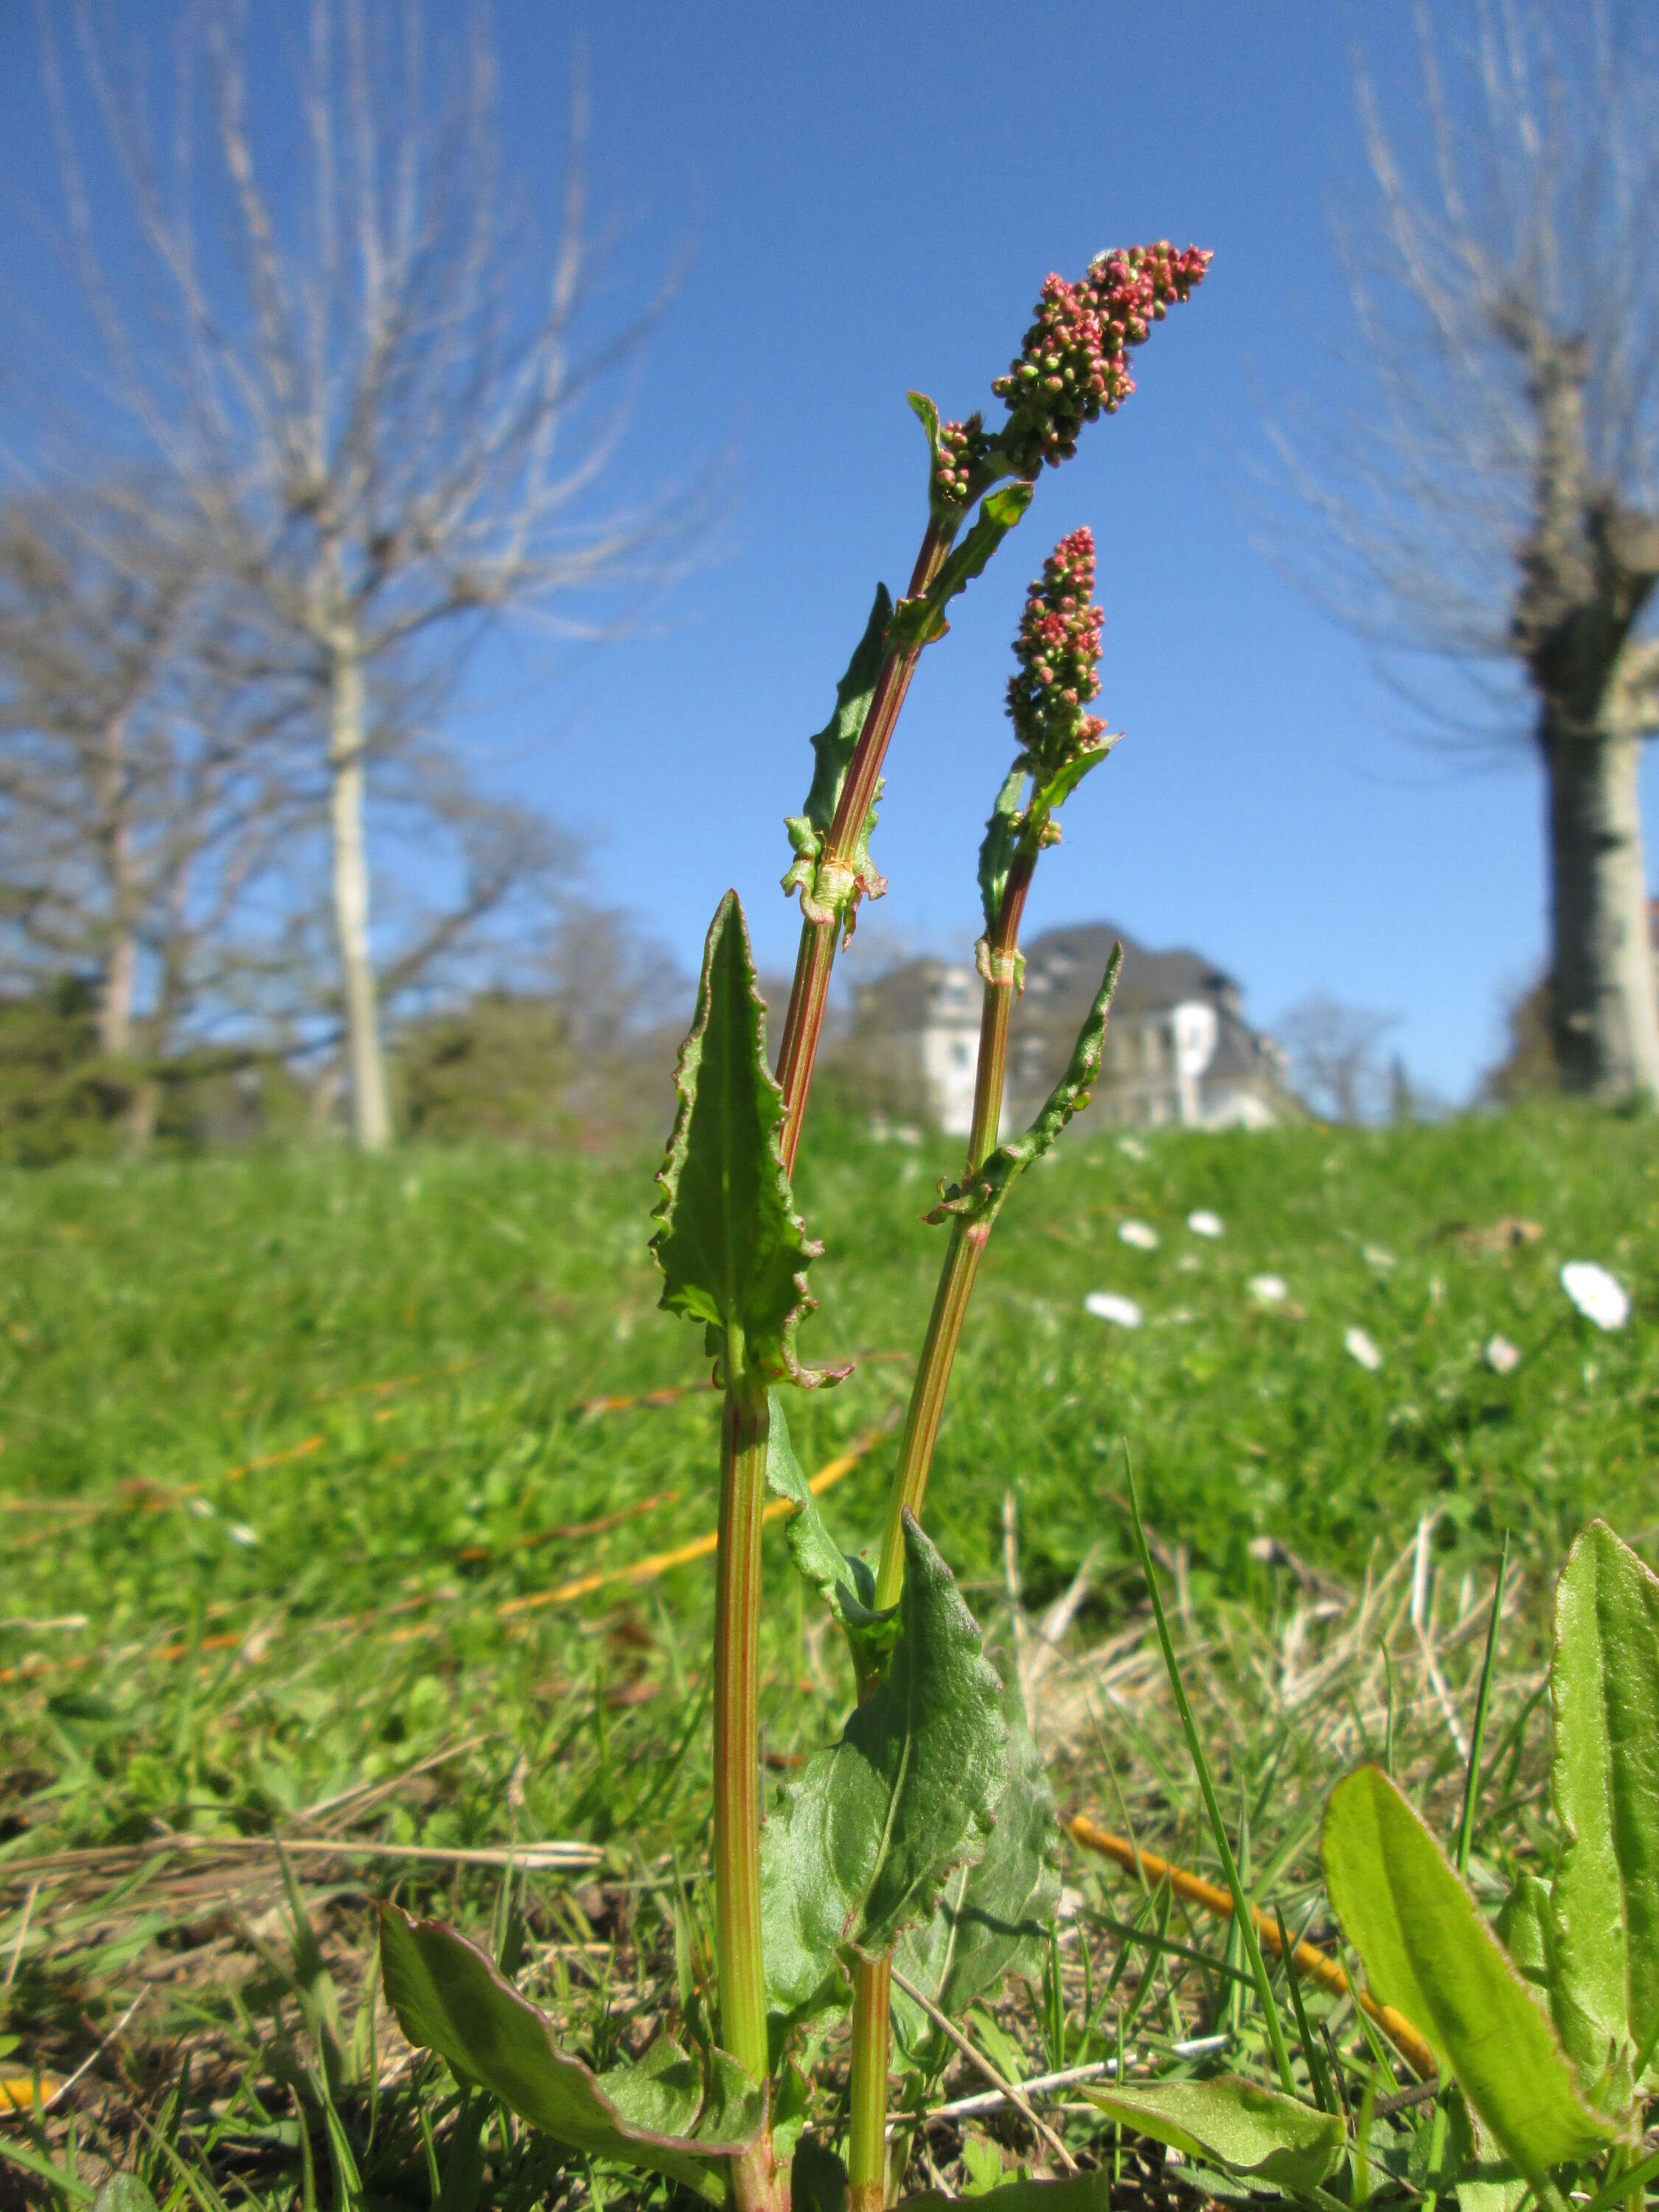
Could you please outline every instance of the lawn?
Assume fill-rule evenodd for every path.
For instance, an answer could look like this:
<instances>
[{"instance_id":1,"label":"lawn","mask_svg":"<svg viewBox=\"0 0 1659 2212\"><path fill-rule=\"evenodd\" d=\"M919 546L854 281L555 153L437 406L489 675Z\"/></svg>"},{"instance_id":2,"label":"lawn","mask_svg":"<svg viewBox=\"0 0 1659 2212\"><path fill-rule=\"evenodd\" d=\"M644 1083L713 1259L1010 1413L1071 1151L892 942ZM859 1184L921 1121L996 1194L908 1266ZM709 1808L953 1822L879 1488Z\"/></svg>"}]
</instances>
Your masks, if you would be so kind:
<instances>
[{"instance_id":1,"label":"lawn","mask_svg":"<svg viewBox=\"0 0 1659 2212\"><path fill-rule=\"evenodd\" d=\"M597 2048L627 2038L656 1960L685 1954L709 1784L702 1712L712 1581L707 1559L643 1571L713 1528L715 1410L696 1330L659 1314L647 1244L653 1163L431 1150L376 1162L304 1153L10 1175L0 1186L0 1972L11 2067L59 2079L95 2052L92 2070L46 2118L0 2132L24 2201L81 2203L110 2160L148 2158L155 2181L286 2204L311 2147L314 2071L295 2055L337 2000L340 2047L327 2075L377 2201L427 2204L429 2164L413 2119L399 2130L373 1988L366 1899L396 1884L480 1929L499 1907L501 1846L554 1839L594 1847L582 1871L532 1870L517 1893L552 2002ZM1001 1648L1025 1652L1054 1601L1061 1656L1030 1667L1041 1736L1066 1801L1203 1862L1121 1502L1131 1455L1220 1767L1290 1907L1314 1902L1309 1843L1324 1784L1387 1726L1431 1804L1454 1792L1491 1580L1505 1528L1516 1561L1493 1728L1498 1784L1480 1845L1491 1881L1540 1849L1538 1654L1550 1580L1573 1533L1597 1512L1651 1558L1659 1535L1659 1160L1648 1121L1543 1109L1419 1129L1121 1136L1087 1118L1014 1195L990 1246L936 1459L928 1523ZM803 1350L860 1362L844 1386L798 1401L794 1442L808 1473L844 1462L825 1507L848 1545L875 1532L940 1243L918 1218L955 1148L823 1127L810 1139L797 1190L824 1254ZM1235 1983L1130 1972L1116 1877L1079 1856L1079 1928L1046 2008L987 2025L1031 2065L1111 2033L1066 1977L1114 1986L1166 2043L1220 2016L1248 2043ZM834 1732L850 1681L770 1538L763 1720L773 1765ZM1573 1311L1559 1277L1569 1260L1599 1261L1632 1293L1629 1326L1604 1334ZM533 2203L557 2180L504 2141L495 2168L504 2201ZM1137 1329L1085 1310L1101 1290L1139 1305ZM285 1897L270 1835L297 1841ZM1522 1355L1507 1375L1485 1356L1495 1334ZM1344 1345L1358 1328L1382 1356L1374 1371ZM1121 1240L1126 1220L1157 1231L1155 1249ZM1219 1237L1188 1229L1196 1208L1221 1217Z\"/></svg>"}]
</instances>

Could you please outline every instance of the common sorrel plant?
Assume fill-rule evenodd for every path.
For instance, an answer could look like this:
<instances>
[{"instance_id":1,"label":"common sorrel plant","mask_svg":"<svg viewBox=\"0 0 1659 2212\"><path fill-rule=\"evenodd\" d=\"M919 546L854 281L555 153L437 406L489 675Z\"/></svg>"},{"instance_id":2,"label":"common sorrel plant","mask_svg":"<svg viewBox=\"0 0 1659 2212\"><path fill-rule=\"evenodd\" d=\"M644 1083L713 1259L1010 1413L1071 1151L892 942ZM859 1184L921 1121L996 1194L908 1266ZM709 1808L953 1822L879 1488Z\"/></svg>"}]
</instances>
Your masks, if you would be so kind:
<instances>
[{"instance_id":1,"label":"common sorrel plant","mask_svg":"<svg viewBox=\"0 0 1659 2212\"><path fill-rule=\"evenodd\" d=\"M1037 1974L1058 1896L1058 1838L1050 1796L1018 1699L985 1659L981 1632L921 1522L933 1444L978 1261L1012 1182L1085 1103L1100 1061L1116 952L1063 1076L1027 1133L1000 1146L1010 1012L1020 983L1018 929L1033 872L1066 798L1109 748L1091 702L1102 633L1089 532L1063 538L1030 591L1008 696L1017 755L994 805L980 859L985 1011L966 1173L927 1218L950 1225L947 1251L917 1371L877 1570L842 1551L824 1522L789 1448L785 1393L841 1379L803 1365L796 1349L817 1244L797 1212L790 1185L836 945L852 934L859 901L884 889L869 850L886 750L920 653L946 633L945 611L1024 513L1042 467L1069 458L1081 428L1128 396L1127 350L1200 282L1210 257L1161 245L1101 255L1075 286L1050 276L1018 357L993 387L1007 406L1002 428L941 420L930 400L910 395L929 442L927 524L908 593L896 605L881 588L822 732L805 811L787 823L803 917L800 950L773 1076L745 925L734 893L722 900L708 933L693 1024L682 1051L654 1242L666 1307L701 1323L724 1395L713 1664L714 1889L719 2036L692 2056L665 2039L637 2062L599 2075L556 2046L551 2026L477 1948L447 1928L384 1908L381 1950L387 1996L407 2034L574 2151L626 2162L751 2212L787 2212L793 2191L877 2212L888 2194L887 2105L893 2029L923 2087L950 2056L951 2023L1010 1973ZM769 1488L793 1503L791 1558L845 1632L859 1701L839 1741L812 1757L763 1819L757 1717L762 1516ZM852 2009L850 2118L844 2167L824 2146L796 2161L806 2105L793 2058L801 2035Z\"/></svg>"}]
</instances>

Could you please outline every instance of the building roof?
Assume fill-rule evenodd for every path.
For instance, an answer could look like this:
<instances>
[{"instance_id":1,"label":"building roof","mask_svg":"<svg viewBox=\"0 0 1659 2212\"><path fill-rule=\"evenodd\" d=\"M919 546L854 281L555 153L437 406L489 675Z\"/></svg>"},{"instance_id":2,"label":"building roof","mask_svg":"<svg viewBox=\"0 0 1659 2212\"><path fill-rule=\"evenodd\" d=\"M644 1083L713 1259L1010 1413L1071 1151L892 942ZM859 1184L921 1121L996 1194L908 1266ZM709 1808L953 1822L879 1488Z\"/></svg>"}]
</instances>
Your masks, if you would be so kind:
<instances>
[{"instance_id":1,"label":"building roof","mask_svg":"<svg viewBox=\"0 0 1659 2212\"><path fill-rule=\"evenodd\" d=\"M1205 1000L1231 1012L1237 1005L1237 988L1233 977L1201 956L1183 947L1157 952L1140 946L1128 933L1106 923L1056 928L1042 933L1026 947L1026 987L1024 1006L1027 1019L1061 1012L1082 1014L1098 988L1113 944L1121 939L1124 949L1123 966L1114 1002L1115 1012L1155 1013L1193 1000Z\"/></svg>"},{"instance_id":2,"label":"building roof","mask_svg":"<svg viewBox=\"0 0 1659 2212\"><path fill-rule=\"evenodd\" d=\"M860 1026L907 1031L955 1012L977 1027L980 1012L978 983L971 969L926 955L907 962L855 987L856 1021ZM961 1007L942 1006L939 996L941 986L954 980L963 988Z\"/></svg>"}]
</instances>

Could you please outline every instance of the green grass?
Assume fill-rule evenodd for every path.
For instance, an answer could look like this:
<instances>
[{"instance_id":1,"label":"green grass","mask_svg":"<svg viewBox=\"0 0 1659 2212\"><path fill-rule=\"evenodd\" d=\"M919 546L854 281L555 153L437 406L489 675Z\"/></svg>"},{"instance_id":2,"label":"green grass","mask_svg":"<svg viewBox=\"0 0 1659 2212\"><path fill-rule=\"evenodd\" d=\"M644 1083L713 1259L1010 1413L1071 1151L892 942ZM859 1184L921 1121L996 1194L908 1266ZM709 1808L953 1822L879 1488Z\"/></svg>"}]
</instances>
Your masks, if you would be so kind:
<instances>
[{"instance_id":1,"label":"green grass","mask_svg":"<svg viewBox=\"0 0 1659 2212\"><path fill-rule=\"evenodd\" d=\"M663 1866L696 1863L708 1799L699 1706L713 1578L707 1563L526 1613L499 1609L579 1575L623 1567L712 1528L715 1400L584 1415L586 1401L698 1380L698 1333L658 1314L647 1242L653 1164L427 1151L376 1164L312 1154L11 1175L0 1183L0 1872L52 1852L94 1855L0 1894L0 1975L24 2056L65 2071L140 1990L144 2023L98 2071L116 2110L154 2115L181 2045L198 2041L221 2099L272 2063L246 1922L276 1901L270 1869L190 1881L177 1859L130 1863L113 1853L172 1831L206 1838L325 1827L325 1801L385 1784L353 1804L356 1834L452 1849L561 1836L605 1846L606 1880L646 1881L629 1959L672 1941ZM1393 1559L1429 1511L1441 1591L1492 1570L1506 1526L1528 1581L1492 1741L1522 1705L1549 1577L1582 1521L1598 1511L1651 1556L1659 1526L1659 1157L1650 1121L1546 1110L1407 1131L1146 1136L1141 1159L1089 1120L1018 1190L996 1230L960 1358L929 1495L929 1526L988 1620L1003 1620L1005 1493L1018 1493L1024 1601L1043 1606L1097 1553L1074 1645L1093 1648L1140 1619L1143 1599L1120 1494L1127 1437L1155 1543L1180 1561L1188 1629L1228 1682L1246 1647L1271 1655L1296 1607L1294 1583L1250 1549L1261 1536L1349 1585ZM920 1337L941 1243L918 1218L954 1147L908 1149L819 1129L799 1184L808 1224L826 1240L806 1355L911 1353ZM1164 1711L1071 1735L1062 1754L1073 1797L1115 1817L1109 1757L1139 1819L1196 1857L1194 1800ZM831 1734L847 1686L772 1537L764 1668L768 1749L781 1759ZM1221 1769L1255 1796L1255 1863L1305 1868L1306 1820L1330 1773L1231 1723L1223 1694L1210 1698ZM843 1388L797 1401L796 1446L810 1470L902 1406L908 1367L872 1356ZM1633 1292L1631 1326L1604 1335L1575 1316L1557 1280L1566 1259L1600 1260ZM876 1532L894 1446L887 1437L834 1491L827 1510L849 1542ZM404 1869L374 1864L317 1893L339 1959L364 1972L360 1887L385 1889ZM496 1878L439 1867L405 1879L465 1920L489 1914ZM531 1886L532 1920L580 1954L595 1917L554 1880ZM1083 1312L1091 1289L1133 1295L1146 1323L1127 1333ZM1540 1224L1537 1240L1496 1250L1473 1235L1510 1216ZM290 2105L265 2154L290 2179L297 2147ZM1460 1786L1443 1739L1419 1770L1431 1791ZM1264 1271L1285 1278L1289 1304L1261 1310L1245 1286ZM1508 1379L1481 1358L1495 1331L1524 1355ZM1375 1376L1343 1351L1354 1324L1383 1351ZM1158 1229L1152 1254L1118 1241L1126 1217ZM1193 1207L1224 1217L1218 1243L1187 1231ZM1518 1762L1514 1837L1534 1820ZM1286 1918L1299 1926L1314 1893L1286 1891ZM1480 1656L1459 1645L1455 1690Z\"/></svg>"}]
</instances>

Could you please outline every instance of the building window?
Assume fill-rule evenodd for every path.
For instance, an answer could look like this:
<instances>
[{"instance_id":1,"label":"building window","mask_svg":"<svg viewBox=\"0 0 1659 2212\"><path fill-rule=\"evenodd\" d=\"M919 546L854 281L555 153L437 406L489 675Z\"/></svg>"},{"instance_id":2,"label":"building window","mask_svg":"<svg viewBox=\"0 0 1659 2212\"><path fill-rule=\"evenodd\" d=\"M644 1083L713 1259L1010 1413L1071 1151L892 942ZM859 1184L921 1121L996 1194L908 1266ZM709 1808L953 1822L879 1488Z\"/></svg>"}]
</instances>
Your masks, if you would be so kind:
<instances>
[{"instance_id":1,"label":"building window","mask_svg":"<svg viewBox=\"0 0 1659 2212\"><path fill-rule=\"evenodd\" d=\"M972 1065L973 1058L969 1043L958 1039L952 1047L954 1064L959 1068L966 1069Z\"/></svg>"}]
</instances>

